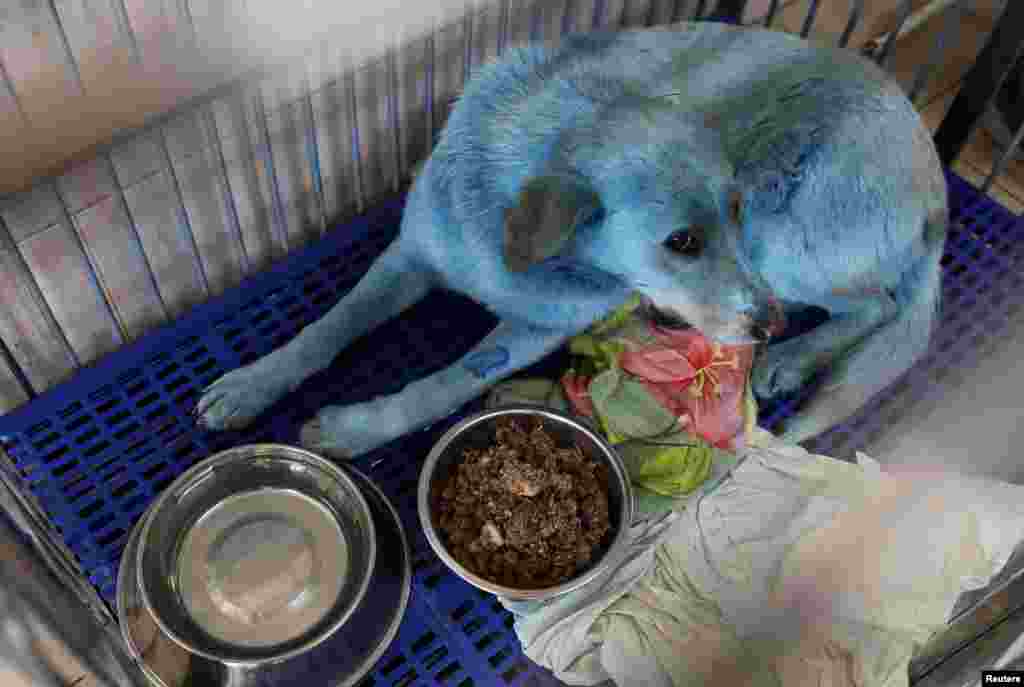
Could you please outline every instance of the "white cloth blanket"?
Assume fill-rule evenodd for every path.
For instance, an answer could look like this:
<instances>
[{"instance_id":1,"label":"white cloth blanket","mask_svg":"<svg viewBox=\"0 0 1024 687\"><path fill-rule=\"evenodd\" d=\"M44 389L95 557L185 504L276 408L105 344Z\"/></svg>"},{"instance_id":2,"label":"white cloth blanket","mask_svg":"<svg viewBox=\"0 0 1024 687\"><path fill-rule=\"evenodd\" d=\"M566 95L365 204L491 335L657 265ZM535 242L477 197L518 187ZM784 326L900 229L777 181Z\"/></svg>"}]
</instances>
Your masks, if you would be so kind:
<instances>
[{"instance_id":1,"label":"white cloth blanket","mask_svg":"<svg viewBox=\"0 0 1024 687\"><path fill-rule=\"evenodd\" d=\"M895 687L908 685L907 667L916 649L946 622L960 593L985 586L1006 562L1024 531L1024 487L958 476L918 474L894 478L864 455L856 465L810 454L759 431L737 465L669 514L635 523L630 553L585 589L545 604L505 603L516 615L515 628L527 655L570 685L592 685L612 680L620 687L679 687L712 683L757 686Z\"/></svg>"}]
</instances>

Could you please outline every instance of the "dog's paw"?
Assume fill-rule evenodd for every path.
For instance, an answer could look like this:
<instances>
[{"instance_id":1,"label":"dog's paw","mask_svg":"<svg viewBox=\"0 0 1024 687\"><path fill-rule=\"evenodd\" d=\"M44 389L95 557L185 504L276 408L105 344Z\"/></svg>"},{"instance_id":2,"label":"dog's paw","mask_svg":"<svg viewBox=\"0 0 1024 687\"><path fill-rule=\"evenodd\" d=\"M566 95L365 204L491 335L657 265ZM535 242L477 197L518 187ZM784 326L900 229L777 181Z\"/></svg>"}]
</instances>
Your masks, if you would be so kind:
<instances>
[{"instance_id":1,"label":"dog's paw","mask_svg":"<svg viewBox=\"0 0 1024 687\"><path fill-rule=\"evenodd\" d=\"M373 450L408 431L404 425L399 426L386 409L386 399L378 399L370 402L343 406L330 406L321 409L314 418L304 424L300 431L299 441L303 447L315 453L338 459L347 459L361 455Z\"/></svg>"},{"instance_id":2,"label":"dog's paw","mask_svg":"<svg viewBox=\"0 0 1024 687\"><path fill-rule=\"evenodd\" d=\"M334 435L330 427L330 423L322 419L319 414L301 426L299 440L300 445L308 450L320 455L340 460L347 460L353 457L352 451L341 443Z\"/></svg>"},{"instance_id":3,"label":"dog's paw","mask_svg":"<svg viewBox=\"0 0 1024 687\"><path fill-rule=\"evenodd\" d=\"M193 412L197 422L206 428L219 431L241 428L249 424L288 391L288 384L261 359L252 364L227 373L205 389Z\"/></svg>"},{"instance_id":4,"label":"dog's paw","mask_svg":"<svg viewBox=\"0 0 1024 687\"><path fill-rule=\"evenodd\" d=\"M751 384L756 397L767 399L790 394L800 389L810 381L816 372L816 361L804 351L802 346L786 345L798 341L794 339L768 348L755 360L751 375Z\"/></svg>"}]
</instances>

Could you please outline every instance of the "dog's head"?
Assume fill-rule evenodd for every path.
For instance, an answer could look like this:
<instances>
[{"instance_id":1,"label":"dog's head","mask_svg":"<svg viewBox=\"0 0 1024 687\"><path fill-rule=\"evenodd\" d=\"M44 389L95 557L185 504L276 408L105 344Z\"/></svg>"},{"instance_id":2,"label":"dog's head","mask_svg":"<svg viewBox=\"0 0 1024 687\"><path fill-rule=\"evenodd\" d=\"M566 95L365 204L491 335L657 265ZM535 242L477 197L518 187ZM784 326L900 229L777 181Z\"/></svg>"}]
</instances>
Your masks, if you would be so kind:
<instances>
[{"instance_id":1,"label":"dog's head","mask_svg":"<svg viewBox=\"0 0 1024 687\"><path fill-rule=\"evenodd\" d=\"M648 312L657 324L666 327L694 326L708 336L730 344L762 342L781 332L784 325L782 309L750 261L744 224L744 192L735 177L714 127L702 118L681 114L673 107L620 107L591 126L572 130L560 143L558 156L548 173L527 180L505 218L505 262L510 270L521 271L552 257L568 258L619 277L646 298Z\"/></svg>"}]
</instances>

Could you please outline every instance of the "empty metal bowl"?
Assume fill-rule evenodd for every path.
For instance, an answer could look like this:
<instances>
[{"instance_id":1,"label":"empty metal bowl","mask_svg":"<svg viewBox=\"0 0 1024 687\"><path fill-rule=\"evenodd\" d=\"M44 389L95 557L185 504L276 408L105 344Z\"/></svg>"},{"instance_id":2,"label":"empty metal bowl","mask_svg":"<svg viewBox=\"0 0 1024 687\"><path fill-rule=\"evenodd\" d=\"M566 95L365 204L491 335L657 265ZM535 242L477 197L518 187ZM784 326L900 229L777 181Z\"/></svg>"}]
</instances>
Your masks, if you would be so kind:
<instances>
[{"instance_id":1,"label":"empty metal bowl","mask_svg":"<svg viewBox=\"0 0 1024 687\"><path fill-rule=\"evenodd\" d=\"M430 452L422 469L418 487L418 512L423 529L433 550L454 573L479 589L504 597L517 600L544 600L570 592L588 583L609 567L626 548L626 537L634 512L634 497L625 467L612 447L585 424L563 413L531 406L510 406L475 414L458 423L442 436ZM494 445L496 421L510 417L541 420L546 430L561 445L575 444L588 457L607 466L609 477L608 492L611 532L604 548L597 552L587 567L572 578L553 588L527 589L506 587L477 576L454 559L445 546L434 521L431 500L435 485L447 478L454 466L461 462L466 448L484 449Z\"/></svg>"},{"instance_id":2,"label":"empty metal bowl","mask_svg":"<svg viewBox=\"0 0 1024 687\"><path fill-rule=\"evenodd\" d=\"M375 525L368 503L357 486L344 471L316 455L294 447L268 444L238 447L213 456L184 473L157 499L143 522L137 559L140 594L145 607L165 635L190 653L229 665L252 666L283 661L308 651L337 631L365 597L377 554Z\"/></svg>"},{"instance_id":3,"label":"empty metal bowl","mask_svg":"<svg viewBox=\"0 0 1024 687\"><path fill-rule=\"evenodd\" d=\"M411 563L406 537L398 514L380 490L356 469L345 465L344 470L357 484L369 503L380 544L368 592L344 625L319 644L303 654L278 662L256 665L229 664L191 653L164 634L142 601L137 574L140 536L146 515L134 529L122 556L117 589L117 610L122 636L129 651L152 687L260 687L268 685L330 685L334 687L351 687L361 682L385 652L398 632L409 599L411 578Z\"/></svg>"}]
</instances>

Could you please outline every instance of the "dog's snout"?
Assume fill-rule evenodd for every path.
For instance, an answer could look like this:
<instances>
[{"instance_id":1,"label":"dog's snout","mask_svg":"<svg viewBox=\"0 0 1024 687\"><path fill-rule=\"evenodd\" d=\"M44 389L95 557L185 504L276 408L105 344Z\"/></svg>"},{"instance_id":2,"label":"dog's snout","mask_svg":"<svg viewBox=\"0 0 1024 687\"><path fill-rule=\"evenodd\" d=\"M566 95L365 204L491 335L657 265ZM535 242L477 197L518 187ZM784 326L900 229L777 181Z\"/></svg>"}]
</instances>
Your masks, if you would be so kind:
<instances>
[{"instance_id":1,"label":"dog's snout","mask_svg":"<svg viewBox=\"0 0 1024 687\"><path fill-rule=\"evenodd\" d=\"M753 316L749 330L751 337L760 343L764 343L782 334L786 328L786 322L783 308L777 303L773 302L768 306L760 310Z\"/></svg>"},{"instance_id":2,"label":"dog's snout","mask_svg":"<svg viewBox=\"0 0 1024 687\"><path fill-rule=\"evenodd\" d=\"M753 339L760 343L765 343L769 341L771 337L770 330L761 325L754 324L751 328L750 332Z\"/></svg>"},{"instance_id":3,"label":"dog's snout","mask_svg":"<svg viewBox=\"0 0 1024 687\"><path fill-rule=\"evenodd\" d=\"M687 322L676 314L653 306L647 308L647 318L656 326L663 329L685 329L689 326Z\"/></svg>"}]
</instances>

